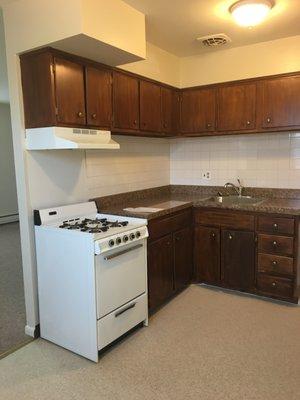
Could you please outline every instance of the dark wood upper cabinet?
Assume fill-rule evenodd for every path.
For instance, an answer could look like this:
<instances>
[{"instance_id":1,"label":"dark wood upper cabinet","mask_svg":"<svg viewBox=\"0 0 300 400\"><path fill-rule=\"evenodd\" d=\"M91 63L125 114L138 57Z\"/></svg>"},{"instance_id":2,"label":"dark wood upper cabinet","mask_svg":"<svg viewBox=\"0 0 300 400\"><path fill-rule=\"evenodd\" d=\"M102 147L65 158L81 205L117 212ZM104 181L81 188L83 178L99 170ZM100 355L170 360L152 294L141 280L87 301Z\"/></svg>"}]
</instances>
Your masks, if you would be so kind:
<instances>
[{"instance_id":1,"label":"dark wood upper cabinet","mask_svg":"<svg viewBox=\"0 0 300 400\"><path fill-rule=\"evenodd\" d=\"M179 116L178 111L176 114L176 101L177 103L177 108L179 103L178 98L177 92L172 89L165 87L161 87L161 129L163 133L171 135L176 133L178 129L176 122Z\"/></svg>"},{"instance_id":2,"label":"dark wood upper cabinet","mask_svg":"<svg viewBox=\"0 0 300 400\"><path fill-rule=\"evenodd\" d=\"M112 72L108 70L100 69L92 67L86 67L85 71L86 75L86 101L87 123L88 125L105 128L110 128L112 120Z\"/></svg>"},{"instance_id":3,"label":"dark wood upper cabinet","mask_svg":"<svg viewBox=\"0 0 300 400\"><path fill-rule=\"evenodd\" d=\"M181 94L181 124L180 128L182 133L192 133L211 132L215 130L215 89L203 89L191 89L183 90Z\"/></svg>"},{"instance_id":4,"label":"dark wood upper cabinet","mask_svg":"<svg viewBox=\"0 0 300 400\"><path fill-rule=\"evenodd\" d=\"M219 87L217 97L218 108L217 113L217 131L235 131L252 130L256 128L256 99L257 87L256 83L250 83L252 84L227 85Z\"/></svg>"},{"instance_id":5,"label":"dark wood upper cabinet","mask_svg":"<svg viewBox=\"0 0 300 400\"><path fill-rule=\"evenodd\" d=\"M160 86L151 82L141 80L140 83L140 129L144 131L155 132L161 132L161 90Z\"/></svg>"},{"instance_id":6,"label":"dark wood upper cabinet","mask_svg":"<svg viewBox=\"0 0 300 400\"><path fill-rule=\"evenodd\" d=\"M173 252L172 233L154 242L148 244L148 282L149 308L152 309L160 305L172 295L173 291Z\"/></svg>"},{"instance_id":7,"label":"dark wood upper cabinet","mask_svg":"<svg viewBox=\"0 0 300 400\"><path fill-rule=\"evenodd\" d=\"M261 83L262 87L262 128L285 128L300 127L300 75L297 76L292 76L270 79L266 79Z\"/></svg>"},{"instance_id":8,"label":"dark wood upper cabinet","mask_svg":"<svg viewBox=\"0 0 300 400\"><path fill-rule=\"evenodd\" d=\"M220 262L220 228L207 227L198 225L195 227L194 248L194 252L196 280L199 282L203 282L211 284L215 284L220 282L221 277Z\"/></svg>"},{"instance_id":9,"label":"dark wood upper cabinet","mask_svg":"<svg viewBox=\"0 0 300 400\"><path fill-rule=\"evenodd\" d=\"M55 57L54 60L55 82L55 88L57 112L57 119L59 123L69 125L86 125L85 94L84 70L82 65L62 58Z\"/></svg>"},{"instance_id":10,"label":"dark wood upper cabinet","mask_svg":"<svg viewBox=\"0 0 300 400\"><path fill-rule=\"evenodd\" d=\"M113 126L117 128L133 130L139 130L139 81L135 77L119 72L113 71Z\"/></svg>"},{"instance_id":11,"label":"dark wood upper cabinet","mask_svg":"<svg viewBox=\"0 0 300 400\"><path fill-rule=\"evenodd\" d=\"M232 289L248 290L254 287L255 261L255 236L254 232L227 230L222 230L221 243L221 266L224 284Z\"/></svg>"},{"instance_id":12,"label":"dark wood upper cabinet","mask_svg":"<svg viewBox=\"0 0 300 400\"><path fill-rule=\"evenodd\" d=\"M47 52L40 54L36 54L24 55L20 57L21 72L23 95L23 99L25 119L25 128L34 128L38 127L56 125L55 95L54 86L54 71L52 67L53 63L52 53Z\"/></svg>"},{"instance_id":13,"label":"dark wood upper cabinet","mask_svg":"<svg viewBox=\"0 0 300 400\"><path fill-rule=\"evenodd\" d=\"M176 232L173 236L174 248L174 289L178 290L182 289L190 283L192 277L193 261L193 238L192 229L188 227Z\"/></svg>"}]
</instances>

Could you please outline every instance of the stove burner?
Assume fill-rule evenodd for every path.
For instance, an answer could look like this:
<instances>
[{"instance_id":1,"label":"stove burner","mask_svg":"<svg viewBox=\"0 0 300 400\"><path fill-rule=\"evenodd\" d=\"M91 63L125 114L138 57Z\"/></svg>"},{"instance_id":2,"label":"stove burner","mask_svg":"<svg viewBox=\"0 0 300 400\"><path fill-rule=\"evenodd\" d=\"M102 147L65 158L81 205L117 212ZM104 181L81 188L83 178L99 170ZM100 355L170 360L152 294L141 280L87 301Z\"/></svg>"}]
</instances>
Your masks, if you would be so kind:
<instances>
[{"instance_id":1,"label":"stove burner","mask_svg":"<svg viewBox=\"0 0 300 400\"><path fill-rule=\"evenodd\" d=\"M128 225L128 221L110 221L105 218L98 218L94 218L96 219L84 218L81 222L79 218L63 221L59 228L71 230L79 230L83 232L93 233L97 233L106 232L111 228L124 227Z\"/></svg>"}]
</instances>

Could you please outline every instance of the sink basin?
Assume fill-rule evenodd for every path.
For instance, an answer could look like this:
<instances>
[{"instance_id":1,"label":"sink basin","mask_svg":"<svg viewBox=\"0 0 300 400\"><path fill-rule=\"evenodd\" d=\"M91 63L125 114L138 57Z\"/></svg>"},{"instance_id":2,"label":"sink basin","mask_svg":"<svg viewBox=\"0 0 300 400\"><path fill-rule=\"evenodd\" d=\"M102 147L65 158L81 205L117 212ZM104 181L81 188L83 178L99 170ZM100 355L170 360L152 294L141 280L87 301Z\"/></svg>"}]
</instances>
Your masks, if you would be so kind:
<instances>
[{"instance_id":1,"label":"sink basin","mask_svg":"<svg viewBox=\"0 0 300 400\"><path fill-rule=\"evenodd\" d=\"M230 195L232 196L214 196L208 199L210 201L216 202L217 203L221 203L225 205L233 204L255 205L260 203L264 201L264 199L252 197L250 196L234 196Z\"/></svg>"}]
</instances>

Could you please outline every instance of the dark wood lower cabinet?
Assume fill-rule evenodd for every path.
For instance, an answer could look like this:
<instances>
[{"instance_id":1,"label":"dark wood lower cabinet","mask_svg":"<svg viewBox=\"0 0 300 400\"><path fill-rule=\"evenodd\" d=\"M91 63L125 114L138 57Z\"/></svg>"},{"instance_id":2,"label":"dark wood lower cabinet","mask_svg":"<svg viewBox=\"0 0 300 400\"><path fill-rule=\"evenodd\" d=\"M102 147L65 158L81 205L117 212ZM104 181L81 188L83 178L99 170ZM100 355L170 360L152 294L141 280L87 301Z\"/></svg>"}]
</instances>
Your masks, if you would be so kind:
<instances>
[{"instance_id":1,"label":"dark wood lower cabinet","mask_svg":"<svg viewBox=\"0 0 300 400\"><path fill-rule=\"evenodd\" d=\"M220 268L220 230L221 229L197 225L195 228L194 245L195 273L197 281L211 284L215 284L220 282L221 275Z\"/></svg>"},{"instance_id":2,"label":"dark wood lower cabinet","mask_svg":"<svg viewBox=\"0 0 300 400\"><path fill-rule=\"evenodd\" d=\"M254 286L255 264L255 236L254 232L227 230L222 230L221 242L222 276L224 284L231 288L241 290L251 290Z\"/></svg>"},{"instance_id":3,"label":"dark wood lower cabinet","mask_svg":"<svg viewBox=\"0 0 300 400\"><path fill-rule=\"evenodd\" d=\"M148 281L149 303L149 308L153 309L161 304L172 295L173 291L173 254L172 233L166 236L153 242L148 245Z\"/></svg>"},{"instance_id":4,"label":"dark wood lower cabinet","mask_svg":"<svg viewBox=\"0 0 300 400\"><path fill-rule=\"evenodd\" d=\"M193 264L193 239L192 216L191 208L162 218L149 221L148 266L148 287L149 307L151 311L161 305L173 295L190 284L192 276Z\"/></svg>"},{"instance_id":5,"label":"dark wood lower cabinet","mask_svg":"<svg viewBox=\"0 0 300 400\"><path fill-rule=\"evenodd\" d=\"M174 288L176 291L184 288L190 283L192 275L193 259L193 238L192 229L187 227L177 232L173 235L174 255Z\"/></svg>"}]
</instances>

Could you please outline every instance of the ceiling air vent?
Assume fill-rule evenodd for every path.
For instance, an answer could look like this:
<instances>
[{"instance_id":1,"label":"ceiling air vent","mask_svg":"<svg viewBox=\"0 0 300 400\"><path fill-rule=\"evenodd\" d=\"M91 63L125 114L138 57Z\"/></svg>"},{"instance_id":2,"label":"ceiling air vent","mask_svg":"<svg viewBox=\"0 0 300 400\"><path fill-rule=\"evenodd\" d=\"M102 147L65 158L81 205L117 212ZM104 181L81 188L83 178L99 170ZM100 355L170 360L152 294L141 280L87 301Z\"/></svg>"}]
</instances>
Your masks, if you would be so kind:
<instances>
[{"instance_id":1,"label":"ceiling air vent","mask_svg":"<svg viewBox=\"0 0 300 400\"><path fill-rule=\"evenodd\" d=\"M227 35L222 33L223 34L216 34L200 37L197 38L197 41L201 42L204 46L209 47L214 47L221 46L227 44L231 42L231 40Z\"/></svg>"}]
</instances>

